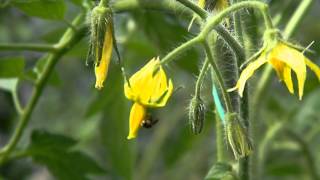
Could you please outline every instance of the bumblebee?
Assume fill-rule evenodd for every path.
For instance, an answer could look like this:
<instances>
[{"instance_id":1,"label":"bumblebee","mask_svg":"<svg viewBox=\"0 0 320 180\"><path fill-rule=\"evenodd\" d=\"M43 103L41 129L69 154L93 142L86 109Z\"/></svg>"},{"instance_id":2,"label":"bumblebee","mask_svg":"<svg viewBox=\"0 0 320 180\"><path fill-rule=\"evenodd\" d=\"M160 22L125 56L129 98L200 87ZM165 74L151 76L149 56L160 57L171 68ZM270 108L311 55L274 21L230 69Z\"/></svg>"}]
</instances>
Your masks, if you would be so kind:
<instances>
[{"instance_id":1,"label":"bumblebee","mask_svg":"<svg viewBox=\"0 0 320 180\"><path fill-rule=\"evenodd\" d=\"M151 116L152 115L147 115L145 119L141 122L140 126L148 129L153 127L159 120L158 119Z\"/></svg>"}]
</instances>

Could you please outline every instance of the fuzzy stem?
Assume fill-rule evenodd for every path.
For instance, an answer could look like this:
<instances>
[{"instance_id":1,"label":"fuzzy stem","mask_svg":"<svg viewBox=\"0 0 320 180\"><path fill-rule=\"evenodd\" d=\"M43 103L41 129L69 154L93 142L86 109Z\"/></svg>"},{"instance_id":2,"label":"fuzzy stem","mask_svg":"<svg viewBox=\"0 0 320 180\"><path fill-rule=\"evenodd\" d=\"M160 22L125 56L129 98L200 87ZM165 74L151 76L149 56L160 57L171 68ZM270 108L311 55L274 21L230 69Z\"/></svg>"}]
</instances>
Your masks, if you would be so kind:
<instances>
[{"instance_id":1,"label":"fuzzy stem","mask_svg":"<svg viewBox=\"0 0 320 180\"><path fill-rule=\"evenodd\" d=\"M233 17L234 21L234 27L237 37L237 38L243 46L244 44L244 40L242 35L243 33L241 19L241 12L237 12L239 13L234 13ZM242 0L233 0L232 4L234 4L241 1ZM238 63L241 64L241 62Z\"/></svg>"},{"instance_id":2,"label":"fuzzy stem","mask_svg":"<svg viewBox=\"0 0 320 180\"><path fill-rule=\"evenodd\" d=\"M208 21L200 34L200 36L201 36L205 37L211 30L225 18L229 16L230 14L243 8L254 8L260 11L264 16L265 24L266 24L266 28L273 27L272 24L270 17L269 15L268 17L268 7L265 3L254 1L243 1L230 6L224 10L219 13L215 16L208 20Z\"/></svg>"},{"instance_id":3,"label":"fuzzy stem","mask_svg":"<svg viewBox=\"0 0 320 180\"><path fill-rule=\"evenodd\" d=\"M229 113L233 112L233 109L230 97L225 86L225 84L223 78L219 69L214 59L212 52L208 43L208 42L204 41L206 42L203 43L207 57L215 74L215 76L221 89L223 98L226 105L226 111Z\"/></svg>"},{"instance_id":4,"label":"fuzzy stem","mask_svg":"<svg viewBox=\"0 0 320 180\"><path fill-rule=\"evenodd\" d=\"M197 36L192 39L184 43L178 47L173 50L169 53L163 58L162 58L161 62L162 66L164 64L166 64L173 60L179 55L187 50L196 44L200 43L201 41L201 39Z\"/></svg>"},{"instance_id":5,"label":"fuzzy stem","mask_svg":"<svg viewBox=\"0 0 320 180\"><path fill-rule=\"evenodd\" d=\"M27 105L25 109L22 113L13 134L10 139L8 143L1 149L0 154L0 164L1 164L7 161L7 158L15 148L21 137L29 121L40 96L42 93L50 75L59 59L79 41L83 36L84 38L86 28L82 28L80 31L75 32L69 27L57 45L59 49L54 53L50 53L49 55L43 71L35 85L35 88ZM74 20L73 24L78 27L83 21L84 17L83 13Z\"/></svg>"},{"instance_id":6,"label":"fuzzy stem","mask_svg":"<svg viewBox=\"0 0 320 180\"><path fill-rule=\"evenodd\" d=\"M206 59L200 71L199 76L196 82L195 91L195 97L198 98L200 97L200 94L202 83L204 79L205 75L208 70L209 66L209 61Z\"/></svg>"}]
</instances>

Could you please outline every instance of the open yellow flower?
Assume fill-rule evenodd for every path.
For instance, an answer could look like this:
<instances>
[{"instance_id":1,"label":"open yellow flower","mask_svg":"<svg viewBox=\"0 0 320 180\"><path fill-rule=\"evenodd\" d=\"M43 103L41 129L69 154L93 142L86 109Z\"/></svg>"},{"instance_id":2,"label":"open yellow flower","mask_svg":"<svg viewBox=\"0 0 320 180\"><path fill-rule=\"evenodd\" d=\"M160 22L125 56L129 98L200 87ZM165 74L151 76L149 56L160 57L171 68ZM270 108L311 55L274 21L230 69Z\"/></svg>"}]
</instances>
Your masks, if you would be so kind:
<instances>
[{"instance_id":1,"label":"open yellow flower","mask_svg":"<svg viewBox=\"0 0 320 180\"><path fill-rule=\"evenodd\" d=\"M95 75L96 79L95 88L99 89L103 88L103 85L105 80L107 76L109 66L111 58L113 46L113 40L112 27L111 23L108 23L107 26L106 33L105 31L103 46L102 51L101 58L95 65ZM96 54L100 54L97 52L98 50L97 48L96 50Z\"/></svg>"},{"instance_id":2,"label":"open yellow flower","mask_svg":"<svg viewBox=\"0 0 320 180\"><path fill-rule=\"evenodd\" d=\"M168 80L164 71L160 64L159 58L153 58L144 67L134 74L124 86L125 95L128 99L133 101L134 103L131 109L129 122L129 134L127 139L131 139L136 137L141 123L146 116L146 108L154 108L161 107L165 106L168 100L172 93L173 89L173 85L171 79Z\"/></svg>"},{"instance_id":3,"label":"open yellow flower","mask_svg":"<svg viewBox=\"0 0 320 180\"><path fill-rule=\"evenodd\" d=\"M256 60L248 64L248 66L242 71L239 79L235 87L229 91L238 90L240 96L242 97L246 81L248 80L259 67L268 62L275 70L281 82L283 80L287 87L290 93L294 94L294 90L292 81L291 72L293 70L297 76L298 86L298 93L300 101L303 95L304 85L306 78L306 65L314 72L320 81L320 68L303 55L304 54L295 49L280 41L269 51L264 50Z\"/></svg>"}]
</instances>

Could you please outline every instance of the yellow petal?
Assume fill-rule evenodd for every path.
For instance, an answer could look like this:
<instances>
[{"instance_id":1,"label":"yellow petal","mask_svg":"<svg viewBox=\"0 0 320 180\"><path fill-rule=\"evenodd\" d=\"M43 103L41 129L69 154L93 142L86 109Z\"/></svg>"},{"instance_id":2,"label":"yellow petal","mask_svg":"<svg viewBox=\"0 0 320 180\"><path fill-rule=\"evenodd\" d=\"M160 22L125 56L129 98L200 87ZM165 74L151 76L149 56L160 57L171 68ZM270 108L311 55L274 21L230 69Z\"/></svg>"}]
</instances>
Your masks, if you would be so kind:
<instances>
[{"instance_id":1,"label":"yellow petal","mask_svg":"<svg viewBox=\"0 0 320 180\"><path fill-rule=\"evenodd\" d=\"M273 58L269 60L269 62L275 70L279 79L280 79L280 81L284 79L283 74L284 76L284 69L286 65L286 64L281 61L280 61L276 59Z\"/></svg>"},{"instance_id":2,"label":"yellow petal","mask_svg":"<svg viewBox=\"0 0 320 180\"><path fill-rule=\"evenodd\" d=\"M320 70L319 66L314 63L307 58L305 58L305 62L308 67L315 73L319 81L320 81Z\"/></svg>"},{"instance_id":3,"label":"yellow petal","mask_svg":"<svg viewBox=\"0 0 320 180\"><path fill-rule=\"evenodd\" d=\"M172 81L167 79L166 75L163 69L159 64L160 62L159 58L153 58L151 61L129 79L130 86L126 83L124 88L126 97L129 99L149 107L161 107L165 105L169 97L171 96L173 89Z\"/></svg>"},{"instance_id":4,"label":"yellow petal","mask_svg":"<svg viewBox=\"0 0 320 180\"><path fill-rule=\"evenodd\" d=\"M291 73L291 68L287 66L285 66L283 70L283 79L290 93L293 94L294 92L292 80Z\"/></svg>"},{"instance_id":5,"label":"yellow petal","mask_svg":"<svg viewBox=\"0 0 320 180\"><path fill-rule=\"evenodd\" d=\"M129 136L128 134L127 139L132 139L137 137L138 131L140 127L141 122L143 121L146 115L146 108L142 105L138 103L134 103L131 109L130 113L129 132Z\"/></svg>"},{"instance_id":6,"label":"yellow petal","mask_svg":"<svg viewBox=\"0 0 320 180\"><path fill-rule=\"evenodd\" d=\"M238 92L241 97L242 97L246 82L253 74L255 71L256 70L265 63L267 62L267 60L264 52L257 60L252 62L242 71L238 81L235 87L230 90L233 90L238 89Z\"/></svg>"},{"instance_id":7,"label":"yellow petal","mask_svg":"<svg viewBox=\"0 0 320 180\"><path fill-rule=\"evenodd\" d=\"M283 62L293 70L296 74L298 82L299 99L301 100L303 95L304 85L306 77L306 67L305 58L302 53L294 49L289 47L282 43L279 43L272 51L270 55L270 59L273 59L278 60Z\"/></svg>"},{"instance_id":8,"label":"yellow petal","mask_svg":"<svg viewBox=\"0 0 320 180\"><path fill-rule=\"evenodd\" d=\"M95 88L99 89L103 88L104 84L103 86L105 80L107 76L109 64L110 63L113 45L113 37L111 29L112 29L111 25L109 22L106 32L103 47L101 59L99 65L96 65L95 68L95 73L96 79Z\"/></svg>"},{"instance_id":9,"label":"yellow petal","mask_svg":"<svg viewBox=\"0 0 320 180\"><path fill-rule=\"evenodd\" d=\"M206 0L199 0L198 2L198 6L203 9L205 8Z\"/></svg>"}]
</instances>

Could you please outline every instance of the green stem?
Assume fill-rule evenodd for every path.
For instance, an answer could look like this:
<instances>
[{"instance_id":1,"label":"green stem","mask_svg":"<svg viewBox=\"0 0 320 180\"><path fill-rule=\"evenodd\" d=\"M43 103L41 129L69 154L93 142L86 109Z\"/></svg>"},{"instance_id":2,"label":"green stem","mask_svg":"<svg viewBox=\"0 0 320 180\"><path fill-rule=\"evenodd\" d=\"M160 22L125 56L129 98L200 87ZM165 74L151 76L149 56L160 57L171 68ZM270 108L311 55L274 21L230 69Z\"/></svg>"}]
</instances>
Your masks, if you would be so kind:
<instances>
[{"instance_id":1,"label":"green stem","mask_svg":"<svg viewBox=\"0 0 320 180\"><path fill-rule=\"evenodd\" d=\"M204 79L205 75L208 70L209 66L209 61L206 59L200 71L199 76L196 82L195 91L195 97L198 97L196 98L200 97L200 94L202 83Z\"/></svg>"},{"instance_id":2,"label":"green stem","mask_svg":"<svg viewBox=\"0 0 320 180\"><path fill-rule=\"evenodd\" d=\"M234 21L234 29L236 33L237 38L240 42L243 47L244 43L244 40L242 35L243 33L241 19L241 12L237 12L239 13L234 13L233 17ZM232 4L235 4L236 2L240 2L240 0L234 0ZM240 65L243 62L239 62Z\"/></svg>"},{"instance_id":3,"label":"green stem","mask_svg":"<svg viewBox=\"0 0 320 180\"><path fill-rule=\"evenodd\" d=\"M218 34L222 37L231 49L233 52L238 61L239 62L245 61L245 53L242 45L234 38L233 37L222 25L217 25L215 30L216 30ZM241 64L242 63L237 63L237 64Z\"/></svg>"},{"instance_id":4,"label":"green stem","mask_svg":"<svg viewBox=\"0 0 320 180\"><path fill-rule=\"evenodd\" d=\"M221 73L214 59L213 54L207 41L203 42L203 43L207 57L215 74L215 76L218 82L220 88L222 92L222 96L226 106L226 111L229 113L233 112L233 109L230 97L225 86L225 84Z\"/></svg>"},{"instance_id":5,"label":"green stem","mask_svg":"<svg viewBox=\"0 0 320 180\"><path fill-rule=\"evenodd\" d=\"M75 32L69 27L62 37L57 45L59 49L54 53L49 54L48 58L43 71L35 85L35 87L30 99L25 109L21 115L18 123L15 129L13 134L8 143L1 149L0 154L1 155L0 164L6 162L7 158L10 154L15 148L21 137L28 123L41 94L42 94L43 90L52 71L59 59L79 41L83 36L84 38L86 28L83 28L76 32ZM81 14L75 19L73 23L74 26L79 26L83 21L85 15Z\"/></svg>"},{"instance_id":6,"label":"green stem","mask_svg":"<svg viewBox=\"0 0 320 180\"><path fill-rule=\"evenodd\" d=\"M2 43L1 45L0 43L0 51L29 51L46 52L53 52L57 51L57 47L53 46L55 45L44 44L40 44L22 43L15 43L17 44L5 43L7 44Z\"/></svg>"},{"instance_id":7,"label":"green stem","mask_svg":"<svg viewBox=\"0 0 320 180\"><path fill-rule=\"evenodd\" d=\"M201 8L196 4L189 0L176 0L179 2L190 9L199 16L203 19L205 20L208 16L208 14L205 10Z\"/></svg>"},{"instance_id":8,"label":"green stem","mask_svg":"<svg viewBox=\"0 0 320 180\"><path fill-rule=\"evenodd\" d=\"M223 124L218 113L217 112L215 116L216 126L216 142L217 160L219 162L223 162L227 159L226 157L225 141L224 142L225 136L224 126ZM215 83L215 77L213 69L211 67L211 79L212 83Z\"/></svg>"},{"instance_id":9,"label":"green stem","mask_svg":"<svg viewBox=\"0 0 320 180\"><path fill-rule=\"evenodd\" d=\"M99 6L107 7L109 2L109 0L100 0Z\"/></svg>"},{"instance_id":10,"label":"green stem","mask_svg":"<svg viewBox=\"0 0 320 180\"><path fill-rule=\"evenodd\" d=\"M165 56L166 57L162 58L161 62L162 66L164 64L166 64L173 60L179 55L187 50L193 46L201 42L201 39L197 36L192 39L184 43L178 47L176 48Z\"/></svg>"},{"instance_id":11,"label":"green stem","mask_svg":"<svg viewBox=\"0 0 320 180\"><path fill-rule=\"evenodd\" d=\"M299 6L293 15L289 22L285 28L284 33L285 38L287 39L293 35L297 30L299 28L297 28L302 21L303 17L305 17L305 16L307 12L311 7L311 6L314 1L315 0L302 0Z\"/></svg>"},{"instance_id":12,"label":"green stem","mask_svg":"<svg viewBox=\"0 0 320 180\"><path fill-rule=\"evenodd\" d=\"M23 109L20 103L17 90L16 88L14 92L12 92L12 97L14 104L15 108L17 111L19 115L23 113Z\"/></svg>"},{"instance_id":13,"label":"green stem","mask_svg":"<svg viewBox=\"0 0 320 180\"><path fill-rule=\"evenodd\" d=\"M225 18L229 16L230 14L243 8L254 8L260 11L264 16L265 23L267 28L272 27L272 23L270 18L268 15L268 7L265 3L254 1L243 1L230 6L224 10L219 13L215 16L209 19L203 30L200 34L200 36L206 37L207 34L217 25Z\"/></svg>"}]
</instances>

